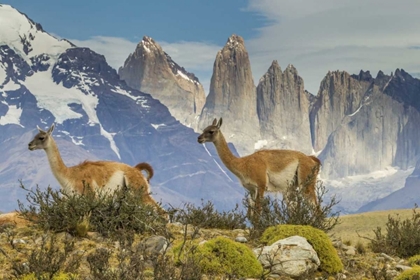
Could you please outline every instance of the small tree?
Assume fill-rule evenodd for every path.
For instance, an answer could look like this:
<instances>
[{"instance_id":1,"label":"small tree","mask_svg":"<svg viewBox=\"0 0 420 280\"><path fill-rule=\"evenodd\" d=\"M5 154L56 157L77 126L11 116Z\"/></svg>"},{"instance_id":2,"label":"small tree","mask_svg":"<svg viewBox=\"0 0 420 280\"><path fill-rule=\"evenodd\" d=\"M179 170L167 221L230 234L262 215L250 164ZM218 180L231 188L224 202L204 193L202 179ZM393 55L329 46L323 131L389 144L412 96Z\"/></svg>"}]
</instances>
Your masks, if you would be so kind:
<instances>
[{"instance_id":1,"label":"small tree","mask_svg":"<svg viewBox=\"0 0 420 280\"><path fill-rule=\"evenodd\" d=\"M291 185L287 189L280 200L274 199L269 196L265 197L263 201L261 214L251 219L253 227L253 234L256 237L260 236L263 231L269 227L281 224L308 225L326 232L332 230L339 222L339 218L340 212L333 209L339 202L334 195L328 202L324 201L325 195L329 192L320 180L316 183L317 205L309 201L303 193L305 188L297 188ZM251 207L246 197L243 202L246 207Z\"/></svg>"},{"instance_id":2,"label":"small tree","mask_svg":"<svg viewBox=\"0 0 420 280\"><path fill-rule=\"evenodd\" d=\"M382 229L379 227L374 230L375 237L371 241L370 245L373 252L382 252L390 254L395 254L401 257L410 257L420 253L420 213L417 212L417 205L415 205L411 219L400 220L402 219L399 215L393 216L389 215L386 225L386 232L382 234Z\"/></svg>"}]
</instances>

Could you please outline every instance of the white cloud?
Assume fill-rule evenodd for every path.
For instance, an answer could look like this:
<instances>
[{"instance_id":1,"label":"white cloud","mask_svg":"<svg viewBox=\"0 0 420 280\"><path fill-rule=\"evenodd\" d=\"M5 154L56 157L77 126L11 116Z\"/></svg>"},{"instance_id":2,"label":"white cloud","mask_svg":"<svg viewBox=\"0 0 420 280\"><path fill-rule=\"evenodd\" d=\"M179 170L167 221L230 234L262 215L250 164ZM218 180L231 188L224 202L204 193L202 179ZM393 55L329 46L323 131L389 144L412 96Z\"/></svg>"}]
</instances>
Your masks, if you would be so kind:
<instances>
[{"instance_id":1,"label":"white cloud","mask_svg":"<svg viewBox=\"0 0 420 280\"><path fill-rule=\"evenodd\" d=\"M246 41L247 48L250 54L251 63L256 81L264 74L270 65L272 60L277 59L284 69L289 63L295 65L300 74L304 78L306 88L316 94L320 82L328 70L342 70L352 73L358 73L360 69L369 70L375 75L377 71L382 70L389 73L397 68L402 68L409 72L415 73L420 71L420 50L415 46L420 46L420 12L418 0L406 0L396 1L374 0L367 1L361 0L316 0L312 1L300 0L250 0L246 10L254 12L268 20L267 25L258 29L259 33L257 37Z\"/></svg>"},{"instance_id":2,"label":"white cloud","mask_svg":"<svg viewBox=\"0 0 420 280\"><path fill-rule=\"evenodd\" d=\"M181 41L173 43L169 43L164 41L159 43L164 51L170 55L173 60L188 71L193 73L199 78L207 94L209 88L213 65L216 54L222 47L214 44L202 42L195 42ZM99 36L95 36L87 40L80 40L70 39L71 42L80 47L88 47L96 52L105 56L107 61L113 68L117 69L124 64L124 62L130 53L134 52L137 44L123 38Z\"/></svg>"}]
</instances>

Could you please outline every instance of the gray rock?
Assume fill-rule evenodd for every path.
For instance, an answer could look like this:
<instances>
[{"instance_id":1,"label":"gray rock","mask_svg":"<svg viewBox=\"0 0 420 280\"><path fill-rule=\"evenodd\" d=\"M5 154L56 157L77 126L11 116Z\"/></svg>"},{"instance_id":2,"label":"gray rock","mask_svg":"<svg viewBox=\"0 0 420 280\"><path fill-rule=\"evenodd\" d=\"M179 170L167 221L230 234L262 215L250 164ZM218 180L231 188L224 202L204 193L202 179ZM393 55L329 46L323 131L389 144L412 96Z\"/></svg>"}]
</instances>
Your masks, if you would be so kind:
<instances>
[{"instance_id":1,"label":"gray rock","mask_svg":"<svg viewBox=\"0 0 420 280\"><path fill-rule=\"evenodd\" d=\"M243 236L237 236L235 239L236 242L245 243L249 242L248 241L247 238L246 238Z\"/></svg>"},{"instance_id":2,"label":"gray rock","mask_svg":"<svg viewBox=\"0 0 420 280\"><path fill-rule=\"evenodd\" d=\"M311 273L319 267L320 261L317 254L311 245L307 241L305 238L298 236L294 236L277 241L270 246L266 246L262 248L254 249L254 253L265 269L270 267L272 277L283 275L291 277L300 277Z\"/></svg>"},{"instance_id":3,"label":"gray rock","mask_svg":"<svg viewBox=\"0 0 420 280\"><path fill-rule=\"evenodd\" d=\"M403 271L407 270L412 269L412 267L399 264L395 266L396 270L399 271Z\"/></svg>"},{"instance_id":4,"label":"gray rock","mask_svg":"<svg viewBox=\"0 0 420 280\"><path fill-rule=\"evenodd\" d=\"M387 260L390 261L395 261L395 259L388 255L384 253L379 254Z\"/></svg>"},{"instance_id":5,"label":"gray rock","mask_svg":"<svg viewBox=\"0 0 420 280\"><path fill-rule=\"evenodd\" d=\"M161 236L153 236L146 239L142 242L139 245L139 249L148 255L154 255L162 253L169 246L169 242L168 241L165 237Z\"/></svg>"}]
</instances>

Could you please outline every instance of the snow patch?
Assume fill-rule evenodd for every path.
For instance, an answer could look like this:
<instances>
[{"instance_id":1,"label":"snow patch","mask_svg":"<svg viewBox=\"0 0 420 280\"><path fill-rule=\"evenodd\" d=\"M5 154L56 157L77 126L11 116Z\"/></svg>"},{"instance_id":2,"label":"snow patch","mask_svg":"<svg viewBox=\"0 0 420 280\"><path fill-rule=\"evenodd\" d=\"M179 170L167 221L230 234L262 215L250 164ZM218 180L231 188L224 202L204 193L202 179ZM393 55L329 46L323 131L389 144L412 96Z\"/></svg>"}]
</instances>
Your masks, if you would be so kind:
<instances>
[{"instance_id":1,"label":"snow patch","mask_svg":"<svg viewBox=\"0 0 420 280\"><path fill-rule=\"evenodd\" d=\"M344 209L350 213L358 210L359 208L368 203L384 197L404 187L406 178L413 172L414 168L403 170L393 167L388 167L382 170L375 171L371 173L362 175L350 176L336 180L322 180L324 184L329 190L329 195L335 195L341 200L338 206Z\"/></svg>"},{"instance_id":2,"label":"snow patch","mask_svg":"<svg viewBox=\"0 0 420 280\"><path fill-rule=\"evenodd\" d=\"M32 92L37 100L38 106L51 112L56 118L56 122L61 124L68 119L77 119L82 117L82 115L73 111L68 105L73 103L80 104L89 118L88 123L91 127L98 123L100 126L101 135L109 140L111 149L115 152L119 159L121 159L118 148L113 138L113 135L102 128L96 113L96 108L98 104L98 97L92 94L85 94L80 89L73 87L68 89L61 85L54 82L50 71L46 71L42 72L37 72L33 75L26 78L25 86ZM84 87L82 88L90 92L89 87ZM80 141L76 141L76 143L80 143ZM83 78L80 74L79 76Z\"/></svg>"},{"instance_id":3,"label":"snow patch","mask_svg":"<svg viewBox=\"0 0 420 280\"><path fill-rule=\"evenodd\" d=\"M22 112L22 108L18 108L17 105L9 105L7 103L3 102L1 103L8 105L9 108L5 116L0 116L0 125L12 124L16 124L22 127L23 127L20 123L20 119Z\"/></svg>"},{"instance_id":4,"label":"snow patch","mask_svg":"<svg viewBox=\"0 0 420 280\"><path fill-rule=\"evenodd\" d=\"M353 116L358 113L363 106L362 103L357 110L351 114L347 115L349 116Z\"/></svg>"},{"instance_id":5,"label":"snow patch","mask_svg":"<svg viewBox=\"0 0 420 280\"><path fill-rule=\"evenodd\" d=\"M9 5L2 5L0 8L0 24L1 28L0 45L5 44L12 48L30 63L29 58L37 55L46 53L52 56L57 56L67 49L72 47L68 41L58 39L43 31L37 30L36 26L25 16ZM29 43L29 53L27 56L24 51L24 45L22 41Z\"/></svg>"},{"instance_id":6,"label":"snow patch","mask_svg":"<svg viewBox=\"0 0 420 280\"><path fill-rule=\"evenodd\" d=\"M166 124L162 124L164 123L160 124L151 124L156 130L160 127L162 126L166 126Z\"/></svg>"},{"instance_id":7,"label":"snow patch","mask_svg":"<svg viewBox=\"0 0 420 280\"><path fill-rule=\"evenodd\" d=\"M101 135L102 135L109 140L111 149L116 153L119 159L121 159L121 157L119 153L119 150L115 142L113 136L116 134L114 133L110 133L103 129L102 125L100 123L100 127Z\"/></svg>"},{"instance_id":8,"label":"snow patch","mask_svg":"<svg viewBox=\"0 0 420 280\"><path fill-rule=\"evenodd\" d=\"M16 83L10 79L7 84L4 85L1 89L1 90L6 91L13 91L17 90L21 88L21 85L18 83Z\"/></svg>"},{"instance_id":9,"label":"snow patch","mask_svg":"<svg viewBox=\"0 0 420 280\"><path fill-rule=\"evenodd\" d=\"M130 94L130 93L125 90L121 89L121 88L117 86L112 89L113 92L121 94L127 96L136 101L136 104L140 104L141 107L146 108L150 108L149 104L148 106L147 103L147 99L143 96L134 96Z\"/></svg>"},{"instance_id":10,"label":"snow patch","mask_svg":"<svg viewBox=\"0 0 420 280\"><path fill-rule=\"evenodd\" d=\"M392 74L390 78L391 79L389 79L383 88L383 91L387 88L389 84L392 80L394 76Z\"/></svg>"},{"instance_id":11,"label":"snow patch","mask_svg":"<svg viewBox=\"0 0 420 280\"><path fill-rule=\"evenodd\" d=\"M198 84L197 82L189 78L186 74L179 70L177 70L177 74L175 75L177 75L188 81L192 83Z\"/></svg>"},{"instance_id":12,"label":"snow patch","mask_svg":"<svg viewBox=\"0 0 420 280\"><path fill-rule=\"evenodd\" d=\"M88 115L90 122L99 123L95 109L98 103L98 98L91 95L87 95L75 88L67 88L59 84L57 84L52 80L51 71L45 71L43 72L37 72L33 75L26 78L25 84L29 91L34 95L37 100L37 104L39 108L43 108L51 112L56 118L56 122L61 124L68 119L77 119L82 117L82 115L73 111L68 105L72 103L80 104Z\"/></svg>"},{"instance_id":13,"label":"snow patch","mask_svg":"<svg viewBox=\"0 0 420 280\"><path fill-rule=\"evenodd\" d=\"M258 150L264 148L266 145L267 147L268 141L264 139L265 140L258 140L254 145L254 150Z\"/></svg>"}]
</instances>

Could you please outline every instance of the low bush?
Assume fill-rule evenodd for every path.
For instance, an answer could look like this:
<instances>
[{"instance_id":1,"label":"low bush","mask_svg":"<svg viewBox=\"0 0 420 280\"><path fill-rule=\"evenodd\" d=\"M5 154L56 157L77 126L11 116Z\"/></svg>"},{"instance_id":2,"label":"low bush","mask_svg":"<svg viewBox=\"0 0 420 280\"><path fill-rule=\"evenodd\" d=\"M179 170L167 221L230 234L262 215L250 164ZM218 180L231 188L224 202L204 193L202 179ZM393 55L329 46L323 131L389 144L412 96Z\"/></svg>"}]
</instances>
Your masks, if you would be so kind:
<instances>
[{"instance_id":1,"label":"low bush","mask_svg":"<svg viewBox=\"0 0 420 280\"><path fill-rule=\"evenodd\" d=\"M330 239L325 232L310 226L292 225L277 225L279 226L268 227L262 235L260 240L262 244L270 245L281 239L296 235L304 237L313 247L317 253L321 263L320 268L324 271L330 274L334 274L342 271L343 265Z\"/></svg>"},{"instance_id":2,"label":"low bush","mask_svg":"<svg viewBox=\"0 0 420 280\"><path fill-rule=\"evenodd\" d=\"M35 190L26 189L21 183L21 187L28 192L26 196L29 205L24 204L18 200L19 209L22 216L26 219L32 222L42 229L57 232L67 232L73 235L82 237L86 235L88 231L93 231L98 232L104 236L111 237L120 230L133 231L137 233L142 233L151 232L155 233L165 227L166 221L150 205L146 205L140 200L142 190L125 187L120 188L111 193L101 192L95 192L87 186L83 195L77 194L67 194L59 190L54 190L49 187L45 190L41 190L37 186Z\"/></svg>"},{"instance_id":3,"label":"low bush","mask_svg":"<svg viewBox=\"0 0 420 280\"><path fill-rule=\"evenodd\" d=\"M411 219L406 219L402 220L398 215L395 216L389 215L388 220L386 224L385 233L382 233L382 229L379 227L374 231L375 237L371 240L370 245L373 252L381 252L389 254L397 255L404 258L420 254L420 213L417 212L417 205L413 208L413 213Z\"/></svg>"},{"instance_id":4,"label":"low bush","mask_svg":"<svg viewBox=\"0 0 420 280\"><path fill-rule=\"evenodd\" d=\"M303 193L303 189L296 188L292 185L287 188L281 199L274 199L267 195L263 200L261 213L251 219L252 226L251 238L259 238L264 230L271 226L282 224L304 225L308 225L326 232L332 230L339 222L340 212L333 209L339 202L333 195L329 201L324 201L328 191L321 181L318 181L316 185L317 205L308 200ZM250 208L249 200L246 196L243 202L244 206Z\"/></svg>"},{"instance_id":5,"label":"low bush","mask_svg":"<svg viewBox=\"0 0 420 280\"><path fill-rule=\"evenodd\" d=\"M420 267L414 267L414 268L403 271L402 273L395 278L395 280L415 280L420 279Z\"/></svg>"},{"instance_id":6,"label":"low bush","mask_svg":"<svg viewBox=\"0 0 420 280\"><path fill-rule=\"evenodd\" d=\"M221 276L228 277L225 279L237 279L243 277L261 277L263 272L262 266L261 265L252 251L246 245L238 243L223 237L218 237L208 241L203 244L198 246L194 256L202 272L209 276Z\"/></svg>"},{"instance_id":7,"label":"low bush","mask_svg":"<svg viewBox=\"0 0 420 280\"><path fill-rule=\"evenodd\" d=\"M220 212L216 210L213 203L209 201L205 203L202 199L201 207L197 206L190 203L185 203L183 208L179 209L174 208L169 210L169 212L174 212L172 219L171 218L172 222L179 222L183 224L188 224L202 228L212 228L232 230L233 229L244 229L246 226L246 217L244 213L240 210L238 205L232 210L228 211L224 211Z\"/></svg>"},{"instance_id":8,"label":"low bush","mask_svg":"<svg viewBox=\"0 0 420 280\"><path fill-rule=\"evenodd\" d=\"M420 255L415 255L411 257L408 260L409 264L412 266L420 266Z\"/></svg>"}]
</instances>

